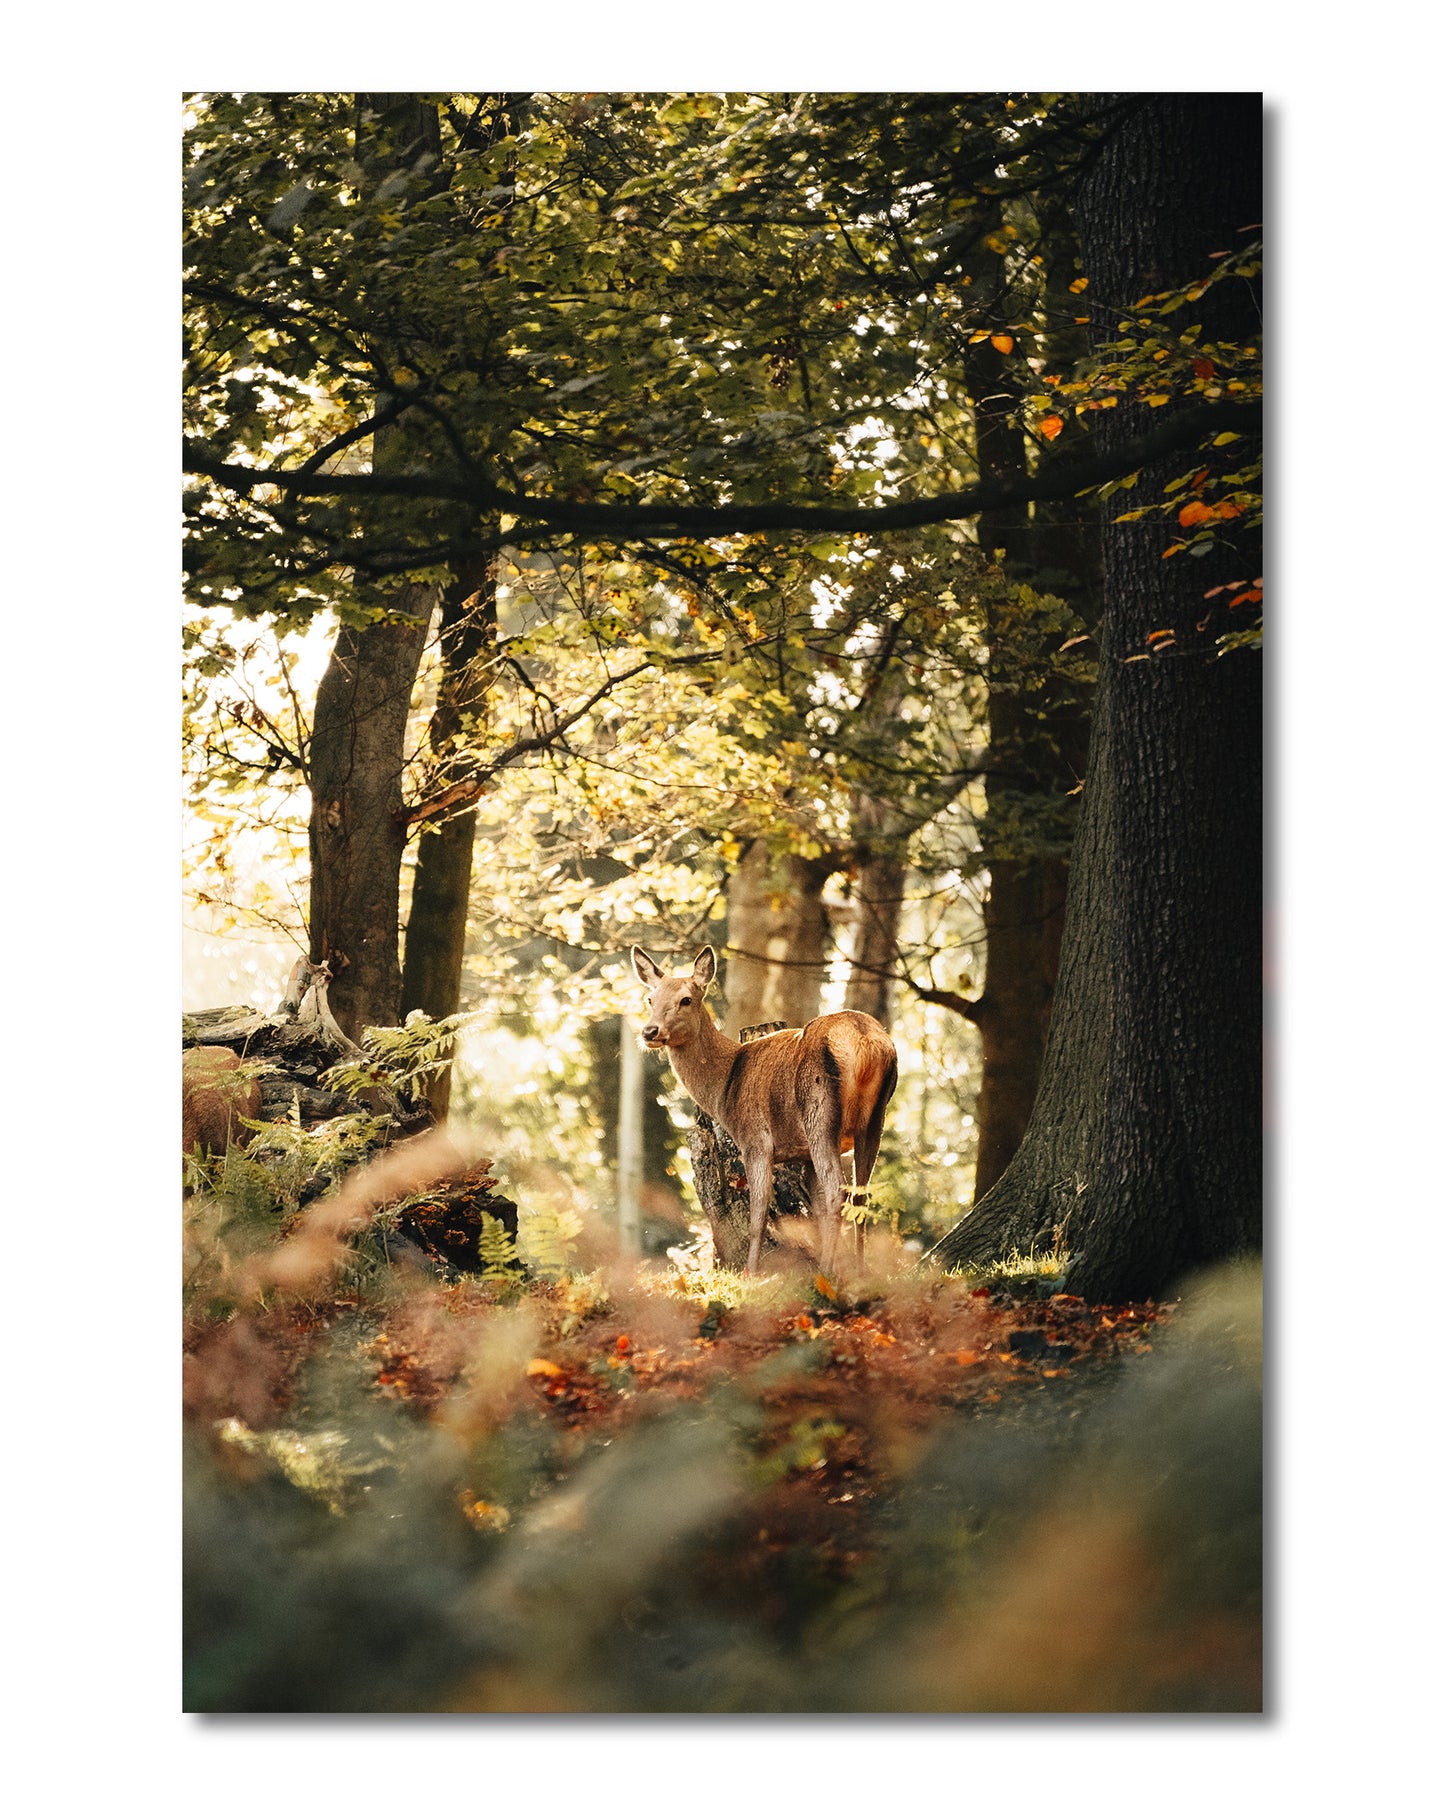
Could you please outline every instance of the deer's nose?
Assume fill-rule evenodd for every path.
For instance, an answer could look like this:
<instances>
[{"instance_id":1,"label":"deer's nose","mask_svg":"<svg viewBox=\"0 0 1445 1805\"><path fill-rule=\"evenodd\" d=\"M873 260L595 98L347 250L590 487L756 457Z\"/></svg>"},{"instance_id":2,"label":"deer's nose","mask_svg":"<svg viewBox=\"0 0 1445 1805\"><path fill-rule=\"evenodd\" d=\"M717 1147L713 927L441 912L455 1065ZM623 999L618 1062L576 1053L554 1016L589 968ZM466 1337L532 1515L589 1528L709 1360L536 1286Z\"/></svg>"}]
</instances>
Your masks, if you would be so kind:
<instances>
[{"instance_id":1,"label":"deer's nose","mask_svg":"<svg viewBox=\"0 0 1445 1805\"><path fill-rule=\"evenodd\" d=\"M649 1023L642 1028L642 1038L649 1043L655 1041L660 1033L660 1029L657 1025Z\"/></svg>"}]
</instances>

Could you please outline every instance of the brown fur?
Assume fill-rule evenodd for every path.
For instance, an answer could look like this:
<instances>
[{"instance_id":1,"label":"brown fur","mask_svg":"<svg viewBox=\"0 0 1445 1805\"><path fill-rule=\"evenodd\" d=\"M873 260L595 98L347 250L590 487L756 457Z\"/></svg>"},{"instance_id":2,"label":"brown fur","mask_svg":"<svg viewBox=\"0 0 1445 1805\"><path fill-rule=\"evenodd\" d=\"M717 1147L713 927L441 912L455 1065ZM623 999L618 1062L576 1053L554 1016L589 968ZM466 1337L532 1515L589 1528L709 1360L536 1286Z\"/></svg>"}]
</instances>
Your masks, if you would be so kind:
<instances>
[{"instance_id":1,"label":"brown fur","mask_svg":"<svg viewBox=\"0 0 1445 1805\"><path fill-rule=\"evenodd\" d=\"M853 1151L854 1192L866 1190L877 1154L886 1104L896 1081L896 1051L890 1037L874 1019L857 1011L842 1011L742 1044L719 1031L703 1000L716 971L715 955L706 947L689 973L667 976L643 951L632 948L634 971L651 992L651 1013L642 1035L647 1045L666 1049L678 1079L698 1104L721 1124L739 1147L747 1171L751 1213L748 1271L756 1273L772 1190L773 1165L779 1160L808 1158L814 1170L813 1210L818 1222L819 1264L829 1271L835 1262L844 1188L840 1155Z\"/></svg>"},{"instance_id":2,"label":"brown fur","mask_svg":"<svg viewBox=\"0 0 1445 1805\"><path fill-rule=\"evenodd\" d=\"M240 1074L241 1059L231 1050L218 1047L196 1047L184 1051L182 1061L183 1151L223 1152L230 1140L242 1145L253 1132L237 1119L243 1115L255 1119L261 1108L261 1093L257 1078Z\"/></svg>"}]
</instances>

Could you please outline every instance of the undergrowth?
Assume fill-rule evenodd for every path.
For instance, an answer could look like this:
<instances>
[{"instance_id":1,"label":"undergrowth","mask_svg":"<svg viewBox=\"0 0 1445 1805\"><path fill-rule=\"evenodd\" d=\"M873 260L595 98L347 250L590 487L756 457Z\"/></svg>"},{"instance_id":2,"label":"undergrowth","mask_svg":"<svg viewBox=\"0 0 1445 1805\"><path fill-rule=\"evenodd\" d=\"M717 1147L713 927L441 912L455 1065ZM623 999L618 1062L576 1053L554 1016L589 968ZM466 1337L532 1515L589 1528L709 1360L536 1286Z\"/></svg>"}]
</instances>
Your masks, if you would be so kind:
<instances>
[{"instance_id":1,"label":"undergrowth","mask_svg":"<svg viewBox=\"0 0 1445 1805\"><path fill-rule=\"evenodd\" d=\"M755 1278L709 1265L705 1237L655 1263L601 1261L585 1223L486 1229L477 1273L445 1273L398 1234L408 1197L366 1187L397 1150L368 1166L345 1129L299 1142L294 1122L191 1171L186 1266L186 1702L189 1709L236 1711L750 1711L1241 1710L1258 1703L1258 1390L1253 1291L1243 1275L1178 1315L1151 1306L1107 1313L1071 1298L1021 1295L1025 1282L1058 1288L1060 1262L1018 1258L956 1276L907 1263L879 1236L867 1267L832 1280L782 1263Z\"/></svg>"}]
</instances>

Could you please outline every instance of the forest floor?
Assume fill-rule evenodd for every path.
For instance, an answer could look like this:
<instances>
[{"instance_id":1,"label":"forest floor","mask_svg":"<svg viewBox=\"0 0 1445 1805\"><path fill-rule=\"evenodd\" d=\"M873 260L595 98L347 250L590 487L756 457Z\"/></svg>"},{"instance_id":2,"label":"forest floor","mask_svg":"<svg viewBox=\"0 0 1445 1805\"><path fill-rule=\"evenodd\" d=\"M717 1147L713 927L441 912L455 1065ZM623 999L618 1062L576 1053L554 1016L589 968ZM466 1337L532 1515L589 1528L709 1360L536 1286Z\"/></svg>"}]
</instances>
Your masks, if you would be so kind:
<instances>
[{"instance_id":1,"label":"forest floor","mask_svg":"<svg viewBox=\"0 0 1445 1805\"><path fill-rule=\"evenodd\" d=\"M483 1164L456 1165L443 1140L411 1139L355 1166L317 1195L319 1135L283 1124L189 1175L184 1333L186 1706L191 1710L577 1712L1257 1710L1261 1694L1261 1469L1258 1272L1230 1271L1183 1300L1108 1308L1062 1292L1057 1272L1006 1264L989 1277L943 1274L877 1235L866 1268L832 1283L787 1247L757 1279L707 1266L700 1246L641 1263L610 1259L605 1241L572 1245L519 1219Z\"/></svg>"}]
</instances>

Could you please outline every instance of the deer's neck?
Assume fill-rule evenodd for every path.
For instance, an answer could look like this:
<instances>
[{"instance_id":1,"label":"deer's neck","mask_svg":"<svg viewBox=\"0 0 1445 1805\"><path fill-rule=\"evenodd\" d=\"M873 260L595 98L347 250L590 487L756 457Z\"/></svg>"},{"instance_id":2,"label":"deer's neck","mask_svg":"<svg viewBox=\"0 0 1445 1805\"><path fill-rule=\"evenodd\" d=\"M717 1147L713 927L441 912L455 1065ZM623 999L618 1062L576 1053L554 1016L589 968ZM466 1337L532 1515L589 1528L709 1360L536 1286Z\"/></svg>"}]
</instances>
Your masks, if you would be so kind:
<instances>
[{"instance_id":1,"label":"deer's neck","mask_svg":"<svg viewBox=\"0 0 1445 1805\"><path fill-rule=\"evenodd\" d=\"M669 1059L679 1082L702 1110L716 1119L720 1117L729 1078L742 1046L717 1028L704 1006L700 1014L697 1034L687 1046L669 1048Z\"/></svg>"}]
</instances>

